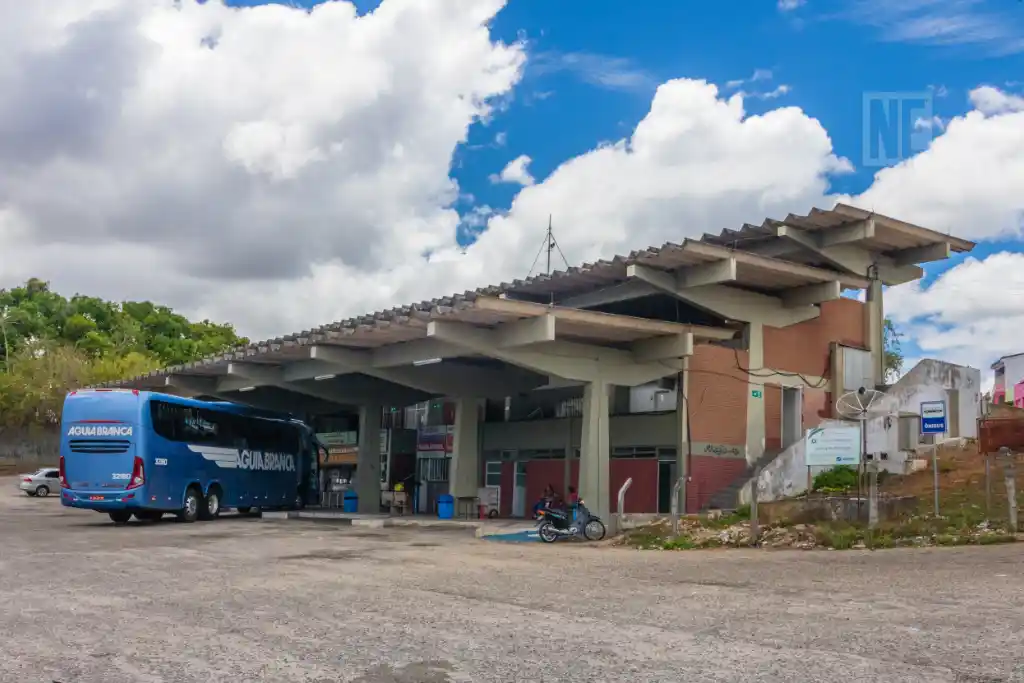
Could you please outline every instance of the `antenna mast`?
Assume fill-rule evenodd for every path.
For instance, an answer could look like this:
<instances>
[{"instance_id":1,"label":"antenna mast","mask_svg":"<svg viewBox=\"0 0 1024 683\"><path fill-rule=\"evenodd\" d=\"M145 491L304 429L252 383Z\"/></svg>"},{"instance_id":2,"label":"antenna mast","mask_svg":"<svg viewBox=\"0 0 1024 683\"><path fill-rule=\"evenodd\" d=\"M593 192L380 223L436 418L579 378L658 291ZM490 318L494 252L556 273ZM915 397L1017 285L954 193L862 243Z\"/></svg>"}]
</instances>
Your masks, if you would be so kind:
<instances>
[{"instance_id":1,"label":"antenna mast","mask_svg":"<svg viewBox=\"0 0 1024 683\"><path fill-rule=\"evenodd\" d=\"M552 271L552 253L556 251L562 259L566 268L569 268L569 264L556 239L553 232L553 226L552 217L549 213L549 221L541 247L537 254L527 277L533 276L534 272L537 267L541 254L546 252L546 267L545 274L550 276Z\"/></svg>"}]
</instances>

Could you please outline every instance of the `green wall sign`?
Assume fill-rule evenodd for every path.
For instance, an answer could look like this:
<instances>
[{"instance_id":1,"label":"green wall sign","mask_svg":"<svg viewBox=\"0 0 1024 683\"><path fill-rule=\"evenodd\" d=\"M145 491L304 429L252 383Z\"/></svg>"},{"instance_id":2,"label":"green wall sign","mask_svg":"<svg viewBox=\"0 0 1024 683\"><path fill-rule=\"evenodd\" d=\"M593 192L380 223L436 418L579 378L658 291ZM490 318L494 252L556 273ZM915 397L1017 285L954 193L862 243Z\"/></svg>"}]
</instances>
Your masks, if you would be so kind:
<instances>
[{"instance_id":1,"label":"green wall sign","mask_svg":"<svg viewBox=\"0 0 1024 683\"><path fill-rule=\"evenodd\" d=\"M762 390L758 390L754 389L756 390L752 390L751 394L753 398L762 398Z\"/></svg>"}]
</instances>

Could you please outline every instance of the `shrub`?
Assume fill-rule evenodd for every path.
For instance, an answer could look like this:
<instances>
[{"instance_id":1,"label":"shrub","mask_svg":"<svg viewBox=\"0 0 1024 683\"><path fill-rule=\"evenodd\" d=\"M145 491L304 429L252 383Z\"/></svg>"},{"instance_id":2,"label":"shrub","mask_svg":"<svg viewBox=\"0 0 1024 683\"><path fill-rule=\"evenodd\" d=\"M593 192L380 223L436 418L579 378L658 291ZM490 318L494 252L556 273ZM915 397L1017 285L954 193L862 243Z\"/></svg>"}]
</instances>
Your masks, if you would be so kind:
<instances>
[{"instance_id":1,"label":"shrub","mask_svg":"<svg viewBox=\"0 0 1024 683\"><path fill-rule=\"evenodd\" d=\"M858 473L856 469L850 466L842 465L820 473L814 477L811 488L815 491L823 491L832 492L847 491L856 487L858 482Z\"/></svg>"}]
</instances>

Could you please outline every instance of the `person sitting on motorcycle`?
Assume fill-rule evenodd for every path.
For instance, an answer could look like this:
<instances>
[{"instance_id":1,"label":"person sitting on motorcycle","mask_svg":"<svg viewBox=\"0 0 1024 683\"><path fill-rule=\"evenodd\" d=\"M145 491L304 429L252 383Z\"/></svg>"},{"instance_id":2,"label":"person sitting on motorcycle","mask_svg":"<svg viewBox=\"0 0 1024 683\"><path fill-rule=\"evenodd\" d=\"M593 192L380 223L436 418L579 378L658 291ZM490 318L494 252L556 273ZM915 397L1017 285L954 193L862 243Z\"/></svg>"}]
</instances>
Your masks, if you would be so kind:
<instances>
[{"instance_id":1,"label":"person sitting on motorcycle","mask_svg":"<svg viewBox=\"0 0 1024 683\"><path fill-rule=\"evenodd\" d=\"M549 484L544 490L540 499L534 504L532 513L534 518L537 518L541 509L546 507L550 507L554 498L554 492L553 487Z\"/></svg>"}]
</instances>

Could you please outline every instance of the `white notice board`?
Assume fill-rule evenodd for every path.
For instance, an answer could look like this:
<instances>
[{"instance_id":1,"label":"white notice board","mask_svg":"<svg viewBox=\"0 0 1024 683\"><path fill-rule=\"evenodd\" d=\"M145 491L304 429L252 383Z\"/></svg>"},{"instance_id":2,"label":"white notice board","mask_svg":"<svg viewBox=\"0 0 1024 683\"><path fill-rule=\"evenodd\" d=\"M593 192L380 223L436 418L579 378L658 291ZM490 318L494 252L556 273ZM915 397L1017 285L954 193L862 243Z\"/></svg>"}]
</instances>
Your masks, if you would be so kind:
<instances>
[{"instance_id":1,"label":"white notice board","mask_svg":"<svg viewBox=\"0 0 1024 683\"><path fill-rule=\"evenodd\" d=\"M806 463L808 467L820 466L859 465L861 454L861 434L859 426L823 426L806 430L805 441Z\"/></svg>"}]
</instances>

